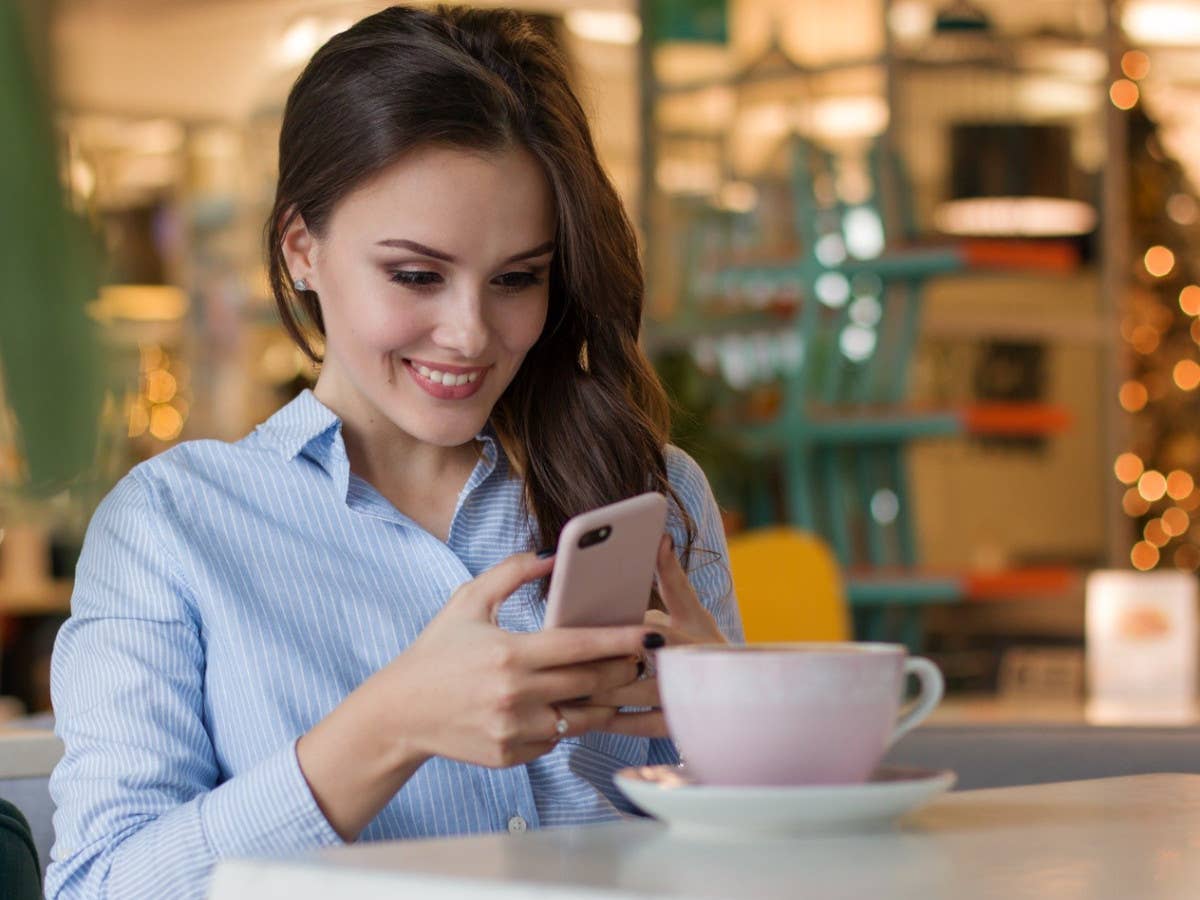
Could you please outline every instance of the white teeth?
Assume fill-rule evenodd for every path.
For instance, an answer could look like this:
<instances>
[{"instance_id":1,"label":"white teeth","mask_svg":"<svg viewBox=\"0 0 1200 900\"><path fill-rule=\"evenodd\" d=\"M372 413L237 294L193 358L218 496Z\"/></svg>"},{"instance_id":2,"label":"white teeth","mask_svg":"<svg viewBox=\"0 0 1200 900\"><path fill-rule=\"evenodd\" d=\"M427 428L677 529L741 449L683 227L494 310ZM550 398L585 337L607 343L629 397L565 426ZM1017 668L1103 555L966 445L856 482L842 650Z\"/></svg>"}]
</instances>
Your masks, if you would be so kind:
<instances>
[{"instance_id":1,"label":"white teeth","mask_svg":"<svg viewBox=\"0 0 1200 900\"><path fill-rule=\"evenodd\" d=\"M459 386L475 382L479 379L481 373L477 371L464 374L443 373L437 370L432 370L422 364L413 364L415 369L425 378L435 383L444 384L448 386Z\"/></svg>"}]
</instances>

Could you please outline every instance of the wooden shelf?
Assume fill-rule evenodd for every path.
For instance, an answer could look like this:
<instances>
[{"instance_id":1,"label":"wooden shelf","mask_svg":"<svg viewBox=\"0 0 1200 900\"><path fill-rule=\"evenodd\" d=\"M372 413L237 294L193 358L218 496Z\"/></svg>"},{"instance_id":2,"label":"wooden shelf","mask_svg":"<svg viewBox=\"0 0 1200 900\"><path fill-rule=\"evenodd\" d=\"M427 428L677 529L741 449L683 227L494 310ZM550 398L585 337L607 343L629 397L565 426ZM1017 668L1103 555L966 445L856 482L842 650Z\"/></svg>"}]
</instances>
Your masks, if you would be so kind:
<instances>
[{"instance_id":1,"label":"wooden shelf","mask_svg":"<svg viewBox=\"0 0 1200 900\"><path fill-rule=\"evenodd\" d=\"M68 614L70 610L70 601L73 588L73 580L61 579L46 582L36 586L10 586L0 581L0 615L16 616Z\"/></svg>"}]
</instances>

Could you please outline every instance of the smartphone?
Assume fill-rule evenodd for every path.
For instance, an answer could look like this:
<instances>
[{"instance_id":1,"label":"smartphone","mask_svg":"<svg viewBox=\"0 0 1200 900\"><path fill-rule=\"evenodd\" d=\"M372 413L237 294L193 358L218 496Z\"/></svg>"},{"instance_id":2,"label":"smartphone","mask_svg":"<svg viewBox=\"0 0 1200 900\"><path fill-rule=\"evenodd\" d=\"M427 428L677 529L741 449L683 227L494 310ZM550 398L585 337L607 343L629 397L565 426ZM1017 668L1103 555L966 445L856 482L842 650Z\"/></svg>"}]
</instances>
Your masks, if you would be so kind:
<instances>
[{"instance_id":1,"label":"smartphone","mask_svg":"<svg viewBox=\"0 0 1200 900\"><path fill-rule=\"evenodd\" d=\"M561 531L548 593L545 627L606 626L640 624L648 607L654 577L657 552L665 527L667 508L666 497L656 492L649 492L572 517Z\"/></svg>"}]
</instances>

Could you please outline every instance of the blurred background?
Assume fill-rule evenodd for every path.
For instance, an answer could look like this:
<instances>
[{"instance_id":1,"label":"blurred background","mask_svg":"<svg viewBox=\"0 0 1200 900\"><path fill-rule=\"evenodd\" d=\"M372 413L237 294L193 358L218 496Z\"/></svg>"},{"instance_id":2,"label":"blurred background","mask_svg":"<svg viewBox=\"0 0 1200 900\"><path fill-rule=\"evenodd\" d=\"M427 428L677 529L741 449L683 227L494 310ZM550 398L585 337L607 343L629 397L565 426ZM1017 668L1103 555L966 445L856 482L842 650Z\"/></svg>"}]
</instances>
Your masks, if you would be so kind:
<instances>
[{"instance_id":1,"label":"blurred background","mask_svg":"<svg viewBox=\"0 0 1200 900\"><path fill-rule=\"evenodd\" d=\"M814 539L837 569L828 586L856 638L897 640L938 660L956 696L1075 702L1084 697L1090 572L1155 572L1171 590L1133 592L1106 635L1157 656L1173 646L1195 690L1195 572L1200 566L1200 351L1200 202L1200 3L1181 0L542 0L522 5L566 51L604 162L640 229L649 281L644 343L680 408L674 439L702 463L719 497L731 542L775 525ZM327 0L6 0L7 55L0 119L0 239L25 288L0 292L0 717L48 710L47 663L56 629L68 612L73 570L87 518L104 492L133 465L185 439L238 439L316 378L278 323L263 269L261 232L271 203L281 105L302 64L325 39L386 3ZM811 588L804 573L766 588L804 602ZM1180 607L1158 601L1182 584ZM61 199L62 217L39 214Z\"/></svg>"}]
</instances>

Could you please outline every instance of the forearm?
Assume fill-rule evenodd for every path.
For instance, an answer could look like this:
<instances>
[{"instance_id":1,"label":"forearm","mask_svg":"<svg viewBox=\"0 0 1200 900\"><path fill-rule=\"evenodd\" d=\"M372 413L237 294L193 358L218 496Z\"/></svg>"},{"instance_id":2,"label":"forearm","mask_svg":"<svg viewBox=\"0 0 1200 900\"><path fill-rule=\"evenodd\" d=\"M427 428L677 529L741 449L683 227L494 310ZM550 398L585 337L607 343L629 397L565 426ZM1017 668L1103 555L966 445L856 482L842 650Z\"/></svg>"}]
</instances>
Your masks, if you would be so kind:
<instances>
[{"instance_id":1,"label":"forearm","mask_svg":"<svg viewBox=\"0 0 1200 900\"><path fill-rule=\"evenodd\" d=\"M403 705L397 697L385 713L380 710L379 697L368 680L299 740L296 747L299 764L313 796L330 825L344 841L353 841L416 772L429 757L417 751L405 736L404 723L398 720Z\"/></svg>"},{"instance_id":2,"label":"forearm","mask_svg":"<svg viewBox=\"0 0 1200 900\"><path fill-rule=\"evenodd\" d=\"M289 744L252 769L155 816L140 812L146 805L117 792L101 800L89 794L95 789L78 770L80 762L69 759L56 787L60 803L56 820L65 823L58 836L46 886L47 898L115 898L204 897L214 863L225 857L282 856L337 844L339 839L315 804L297 764L294 744ZM80 824L90 824L86 831L76 829Z\"/></svg>"}]
</instances>

